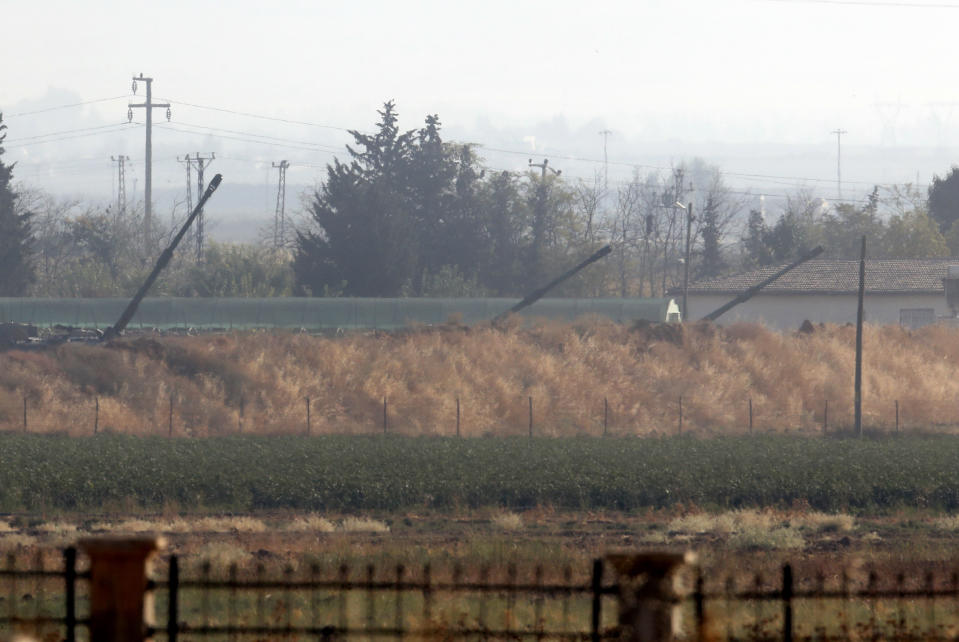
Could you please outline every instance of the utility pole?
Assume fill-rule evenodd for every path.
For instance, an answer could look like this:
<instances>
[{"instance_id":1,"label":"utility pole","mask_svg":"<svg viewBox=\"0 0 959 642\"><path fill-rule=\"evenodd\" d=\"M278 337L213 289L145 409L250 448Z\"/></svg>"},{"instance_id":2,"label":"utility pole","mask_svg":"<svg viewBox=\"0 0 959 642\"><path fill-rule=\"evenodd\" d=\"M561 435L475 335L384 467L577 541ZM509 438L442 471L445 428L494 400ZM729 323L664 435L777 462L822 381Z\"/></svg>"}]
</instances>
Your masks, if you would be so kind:
<instances>
[{"instance_id":1,"label":"utility pole","mask_svg":"<svg viewBox=\"0 0 959 642\"><path fill-rule=\"evenodd\" d=\"M695 219L693 212L693 204L691 200L685 208L686 212L687 223L686 228L685 253L682 304L682 321L686 322L688 318L688 310L687 306L688 292L689 274L691 253L691 232L692 224Z\"/></svg>"},{"instance_id":2,"label":"utility pole","mask_svg":"<svg viewBox=\"0 0 959 642\"><path fill-rule=\"evenodd\" d=\"M211 152L209 156L203 157L197 152L192 160L196 166L197 176L197 195L203 193L204 187L204 170L215 158L215 154ZM196 219L196 261L201 262L203 257L204 237L204 221L203 210L200 209Z\"/></svg>"},{"instance_id":3,"label":"utility pole","mask_svg":"<svg viewBox=\"0 0 959 642\"><path fill-rule=\"evenodd\" d=\"M192 206L192 160L188 152L183 158L177 157L177 161L180 162L185 163L186 171L186 198L187 212L192 212L193 207Z\"/></svg>"},{"instance_id":4,"label":"utility pole","mask_svg":"<svg viewBox=\"0 0 959 642\"><path fill-rule=\"evenodd\" d=\"M840 200L842 199L841 182L841 135L848 133L846 130L841 129L837 129L830 132L836 134L837 138L837 193Z\"/></svg>"},{"instance_id":5,"label":"utility pole","mask_svg":"<svg viewBox=\"0 0 959 642\"><path fill-rule=\"evenodd\" d=\"M531 158L529 161L529 167L534 167L541 168L542 172L541 177L545 180L547 173L547 169L548 169L558 176L562 174L562 170L557 170L548 166L549 162L545 157L542 163L533 163Z\"/></svg>"},{"instance_id":6,"label":"utility pole","mask_svg":"<svg viewBox=\"0 0 959 642\"><path fill-rule=\"evenodd\" d=\"M855 431L858 437L862 438L862 368L863 336L864 306L865 278L866 238L864 234L861 243L861 254L859 268L859 278L857 316L854 391L854 415Z\"/></svg>"},{"instance_id":7,"label":"utility pole","mask_svg":"<svg viewBox=\"0 0 959 642\"><path fill-rule=\"evenodd\" d=\"M133 76L132 93L136 93L138 81L146 83L146 99L144 103L134 104L128 104L128 120L132 122L134 108L144 108L146 112L145 174L144 237L144 247L149 248L152 231L152 108L166 108L166 115L168 122L171 118L170 103L157 104L152 102L152 77L144 77L141 71L139 77Z\"/></svg>"},{"instance_id":8,"label":"utility pole","mask_svg":"<svg viewBox=\"0 0 959 642\"><path fill-rule=\"evenodd\" d=\"M533 237L531 257L532 273L534 280L538 279L542 270L541 258L546 241L546 233L549 215L548 208L549 187L546 182L547 170L552 171L557 176L561 175L562 171L549 167L549 160L545 158L542 163L533 163L532 159L529 159L529 167L541 168L541 180L535 187L535 197L533 209L533 216L532 233Z\"/></svg>"},{"instance_id":9,"label":"utility pole","mask_svg":"<svg viewBox=\"0 0 959 642\"><path fill-rule=\"evenodd\" d=\"M121 215L125 213L126 202L125 189L125 163L130 160L129 156L119 155L115 157L111 155L111 161L116 162L118 165L117 214Z\"/></svg>"},{"instance_id":10,"label":"utility pole","mask_svg":"<svg viewBox=\"0 0 959 642\"><path fill-rule=\"evenodd\" d=\"M273 162L271 167L279 169L279 177L274 224L274 248L278 249L285 244L285 199L286 171L290 165L287 160L283 160L278 163Z\"/></svg>"},{"instance_id":11,"label":"utility pole","mask_svg":"<svg viewBox=\"0 0 959 642\"><path fill-rule=\"evenodd\" d=\"M613 133L609 129L604 129L598 133L603 136L604 142L604 192L608 191L608 166L607 143L609 135Z\"/></svg>"}]
</instances>

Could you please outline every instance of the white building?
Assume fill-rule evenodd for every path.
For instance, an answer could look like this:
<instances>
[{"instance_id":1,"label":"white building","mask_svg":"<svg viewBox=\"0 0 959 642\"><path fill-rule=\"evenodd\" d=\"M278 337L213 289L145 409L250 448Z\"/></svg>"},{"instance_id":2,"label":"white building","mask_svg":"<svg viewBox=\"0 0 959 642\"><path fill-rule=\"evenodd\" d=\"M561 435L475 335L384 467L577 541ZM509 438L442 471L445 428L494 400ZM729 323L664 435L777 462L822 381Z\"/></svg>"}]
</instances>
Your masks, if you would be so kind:
<instances>
[{"instance_id":1,"label":"white building","mask_svg":"<svg viewBox=\"0 0 959 642\"><path fill-rule=\"evenodd\" d=\"M815 259L802 264L767 286L752 298L726 312L717 322L723 324L738 322L760 322L778 330L795 330L805 321L843 324L856 322L859 267L859 260ZM947 303L943 281L950 265L959 265L958 259L866 259L864 310L866 323L899 324L913 328L954 316ZM690 283L688 291L688 321L697 321L784 267L774 266L735 275ZM681 296L681 291L672 290L672 296Z\"/></svg>"}]
</instances>

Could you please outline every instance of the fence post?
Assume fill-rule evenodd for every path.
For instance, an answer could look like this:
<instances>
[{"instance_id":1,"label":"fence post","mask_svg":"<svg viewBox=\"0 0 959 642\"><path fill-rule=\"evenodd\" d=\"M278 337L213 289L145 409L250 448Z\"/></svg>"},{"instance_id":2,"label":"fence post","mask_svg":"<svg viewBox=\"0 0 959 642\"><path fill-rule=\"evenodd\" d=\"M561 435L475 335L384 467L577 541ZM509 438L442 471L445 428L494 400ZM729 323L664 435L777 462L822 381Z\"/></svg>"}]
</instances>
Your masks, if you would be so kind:
<instances>
[{"instance_id":1,"label":"fence post","mask_svg":"<svg viewBox=\"0 0 959 642\"><path fill-rule=\"evenodd\" d=\"M608 398L604 396L604 412L603 435L604 437L608 436L608 416L609 412L608 403Z\"/></svg>"},{"instance_id":2,"label":"fence post","mask_svg":"<svg viewBox=\"0 0 959 642\"><path fill-rule=\"evenodd\" d=\"M174 400L174 395L171 391L169 402L168 432L168 436L172 438L173 434L173 422Z\"/></svg>"},{"instance_id":3,"label":"fence post","mask_svg":"<svg viewBox=\"0 0 959 642\"><path fill-rule=\"evenodd\" d=\"M697 566L695 586L693 598L696 624L696 640L705 640L705 602L704 579L702 568L701 566Z\"/></svg>"},{"instance_id":4,"label":"fence post","mask_svg":"<svg viewBox=\"0 0 959 642\"><path fill-rule=\"evenodd\" d=\"M95 399L95 414L94 431L94 435L98 434L99 412L99 399L98 395Z\"/></svg>"},{"instance_id":5,"label":"fence post","mask_svg":"<svg viewBox=\"0 0 959 642\"><path fill-rule=\"evenodd\" d=\"M388 410L387 399L385 396L383 399L383 415L382 419L383 429L383 433L387 435L388 429Z\"/></svg>"},{"instance_id":6,"label":"fence post","mask_svg":"<svg viewBox=\"0 0 959 642\"><path fill-rule=\"evenodd\" d=\"M23 431L26 433L28 430L27 407L27 397L25 393L23 396Z\"/></svg>"},{"instance_id":7,"label":"fence post","mask_svg":"<svg viewBox=\"0 0 959 642\"><path fill-rule=\"evenodd\" d=\"M241 433L243 429L243 423L245 408L245 395L241 393L239 404L239 411L237 421L237 432Z\"/></svg>"},{"instance_id":8,"label":"fence post","mask_svg":"<svg viewBox=\"0 0 959 642\"><path fill-rule=\"evenodd\" d=\"M827 434L828 424L828 399L826 399L824 407L823 424L823 435Z\"/></svg>"},{"instance_id":9,"label":"fence post","mask_svg":"<svg viewBox=\"0 0 959 642\"><path fill-rule=\"evenodd\" d=\"M460 422L460 399L457 395L456 400L456 437L461 437Z\"/></svg>"},{"instance_id":10,"label":"fence post","mask_svg":"<svg viewBox=\"0 0 959 642\"><path fill-rule=\"evenodd\" d=\"M696 560L694 553L647 552L639 553L607 554L606 559L617 574L618 621L621 640L638 641L672 640L683 637L681 611L681 602L688 596L689 590L680 580L679 573Z\"/></svg>"},{"instance_id":11,"label":"fence post","mask_svg":"<svg viewBox=\"0 0 959 642\"><path fill-rule=\"evenodd\" d=\"M529 412L529 438L532 439L533 435L533 400L532 396L528 396Z\"/></svg>"},{"instance_id":12,"label":"fence post","mask_svg":"<svg viewBox=\"0 0 959 642\"><path fill-rule=\"evenodd\" d=\"M65 579L65 642L75 642L76 634L76 548L69 547L64 551Z\"/></svg>"},{"instance_id":13,"label":"fence post","mask_svg":"<svg viewBox=\"0 0 959 642\"><path fill-rule=\"evenodd\" d=\"M748 400L748 422L749 434L753 434L753 405L750 397Z\"/></svg>"},{"instance_id":14,"label":"fence post","mask_svg":"<svg viewBox=\"0 0 959 642\"><path fill-rule=\"evenodd\" d=\"M307 436L311 436L311 401L309 397L305 397L306 407L306 432Z\"/></svg>"},{"instance_id":15,"label":"fence post","mask_svg":"<svg viewBox=\"0 0 959 642\"><path fill-rule=\"evenodd\" d=\"M99 642L140 642L146 640L148 628L154 625L153 593L148 588L149 560L160 544L159 539L151 537L130 537L126 538L94 538L81 540L80 545L90 557L90 618L89 623L90 639Z\"/></svg>"},{"instance_id":16,"label":"fence post","mask_svg":"<svg viewBox=\"0 0 959 642\"><path fill-rule=\"evenodd\" d=\"M683 398L680 394L678 402L679 415L678 420L678 434L680 435L682 434L683 420L683 402L682 404Z\"/></svg>"},{"instance_id":17,"label":"fence post","mask_svg":"<svg viewBox=\"0 0 959 642\"><path fill-rule=\"evenodd\" d=\"M787 563L783 566L782 587L783 613L783 638L784 642L792 642L793 636L793 622L792 603L794 586L793 583L793 575L791 565Z\"/></svg>"},{"instance_id":18,"label":"fence post","mask_svg":"<svg viewBox=\"0 0 959 642\"><path fill-rule=\"evenodd\" d=\"M601 638L600 628L601 622L602 592L602 584L604 567L604 563L602 559L595 559L593 565L591 586L592 598L591 621L591 642L599 642Z\"/></svg>"},{"instance_id":19,"label":"fence post","mask_svg":"<svg viewBox=\"0 0 959 642\"><path fill-rule=\"evenodd\" d=\"M176 642L178 636L179 620L178 598L179 588L179 571L178 558L176 555L172 555L169 562L168 581L168 600L167 623L167 636L168 642Z\"/></svg>"},{"instance_id":20,"label":"fence post","mask_svg":"<svg viewBox=\"0 0 959 642\"><path fill-rule=\"evenodd\" d=\"M895 419L896 433L898 434L900 431L900 420L899 401L895 399Z\"/></svg>"}]
</instances>

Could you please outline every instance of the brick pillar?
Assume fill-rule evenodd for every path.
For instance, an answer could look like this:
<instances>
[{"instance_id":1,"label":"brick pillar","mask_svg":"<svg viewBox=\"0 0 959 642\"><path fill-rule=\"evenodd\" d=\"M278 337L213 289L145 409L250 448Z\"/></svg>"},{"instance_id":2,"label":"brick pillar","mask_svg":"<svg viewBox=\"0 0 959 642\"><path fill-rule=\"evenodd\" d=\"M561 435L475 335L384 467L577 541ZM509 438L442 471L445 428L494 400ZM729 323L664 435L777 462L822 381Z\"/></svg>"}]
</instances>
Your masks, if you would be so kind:
<instances>
[{"instance_id":1,"label":"brick pillar","mask_svg":"<svg viewBox=\"0 0 959 642\"><path fill-rule=\"evenodd\" d=\"M147 591L147 579L150 558L163 542L156 537L129 537L111 538L82 539L80 545L90 558L90 636L91 642L140 642L147 640L146 628L153 625L153 594Z\"/></svg>"},{"instance_id":2,"label":"brick pillar","mask_svg":"<svg viewBox=\"0 0 959 642\"><path fill-rule=\"evenodd\" d=\"M670 641L683 636L680 608L680 601L690 593L689 587L684 585L679 572L696 561L693 553L648 552L610 554L606 556L607 563L617 574L620 639L632 642Z\"/></svg>"}]
</instances>

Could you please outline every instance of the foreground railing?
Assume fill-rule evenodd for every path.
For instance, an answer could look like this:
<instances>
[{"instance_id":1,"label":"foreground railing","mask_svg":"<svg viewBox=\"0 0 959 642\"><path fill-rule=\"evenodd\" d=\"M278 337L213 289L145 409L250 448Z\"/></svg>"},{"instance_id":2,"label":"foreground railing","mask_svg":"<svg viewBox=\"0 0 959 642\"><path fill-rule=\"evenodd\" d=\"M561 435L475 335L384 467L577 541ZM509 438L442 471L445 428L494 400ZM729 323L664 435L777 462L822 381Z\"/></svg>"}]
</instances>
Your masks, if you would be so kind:
<instances>
[{"instance_id":1,"label":"foreground railing","mask_svg":"<svg viewBox=\"0 0 959 642\"><path fill-rule=\"evenodd\" d=\"M55 562L51 552L22 556L8 555L0 572L0 640L18 634L44 640L249 639L464 639L518 639L588 641L615 638L634 640L697 639L954 639L959 636L959 569L943 561L916 572L829 568L799 573L788 563L775 573L757 574L744 581L741 569L730 575L700 567L690 554L644 552L609 554L585 569L531 565L433 567L322 565L215 564L174 555L159 558L156 573L150 570L148 561L158 544L153 538L85 539L78 549L68 547Z\"/></svg>"}]
</instances>

